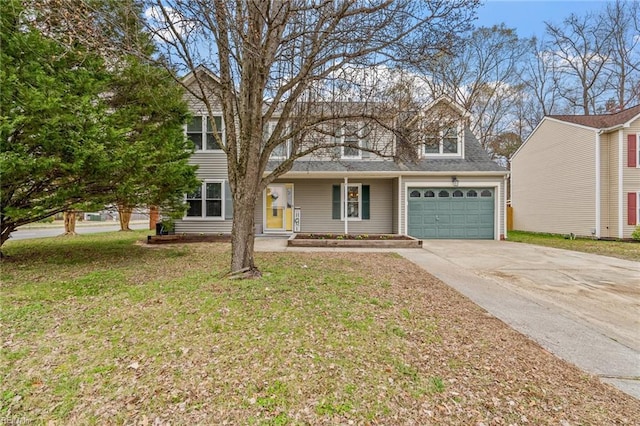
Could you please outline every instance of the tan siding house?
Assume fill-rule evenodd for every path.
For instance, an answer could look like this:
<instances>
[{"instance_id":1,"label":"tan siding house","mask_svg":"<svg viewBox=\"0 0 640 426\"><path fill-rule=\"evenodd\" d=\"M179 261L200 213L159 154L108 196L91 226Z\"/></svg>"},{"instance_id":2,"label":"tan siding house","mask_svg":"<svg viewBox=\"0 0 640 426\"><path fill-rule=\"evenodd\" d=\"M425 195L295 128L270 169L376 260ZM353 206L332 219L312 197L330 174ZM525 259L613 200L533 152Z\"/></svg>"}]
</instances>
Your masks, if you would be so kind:
<instances>
[{"instance_id":1,"label":"tan siding house","mask_svg":"<svg viewBox=\"0 0 640 426\"><path fill-rule=\"evenodd\" d=\"M468 238L501 239L505 237L505 184L506 170L491 160L467 126L468 114L459 106L443 98L413 114L416 120L428 120L432 109L440 118L444 112L449 113L452 124L438 134L429 134L429 139L411 161L403 162L393 155L397 142L394 133L380 125L355 122L334 123L335 135L321 133L309 135L310 140L322 140L327 147L315 153L297 158L290 170L265 187L254 214L257 235L283 235L295 233L402 234L422 239L439 238ZM174 224L176 233L229 233L232 227L233 212L225 152L219 148L219 141L225 142L224 124L214 101L212 112L193 99L189 99L194 118L184 130L196 147L190 162L199 166L197 174L203 184L194 193L186 195L187 213ZM273 148L265 176L291 155L292 145L288 141ZM265 125L265 141L277 124L275 120ZM380 156L367 150L374 150L384 154Z\"/></svg>"},{"instance_id":2,"label":"tan siding house","mask_svg":"<svg viewBox=\"0 0 640 426\"><path fill-rule=\"evenodd\" d=\"M511 203L514 213L514 228L518 230L564 234L602 238L630 238L638 220L638 203L640 188L640 167L638 163L638 136L640 132L640 105L614 114L587 116L546 116L511 159Z\"/></svg>"}]
</instances>

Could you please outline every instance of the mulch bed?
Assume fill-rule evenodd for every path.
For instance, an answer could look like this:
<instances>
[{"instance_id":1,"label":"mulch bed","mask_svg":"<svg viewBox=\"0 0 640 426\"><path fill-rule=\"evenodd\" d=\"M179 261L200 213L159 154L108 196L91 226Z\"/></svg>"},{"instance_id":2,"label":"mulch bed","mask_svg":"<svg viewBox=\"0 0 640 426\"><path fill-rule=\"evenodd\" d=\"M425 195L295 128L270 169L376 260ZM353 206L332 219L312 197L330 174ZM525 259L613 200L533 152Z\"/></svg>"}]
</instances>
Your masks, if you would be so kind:
<instances>
[{"instance_id":1,"label":"mulch bed","mask_svg":"<svg viewBox=\"0 0 640 426\"><path fill-rule=\"evenodd\" d=\"M231 242L231 235L227 234L174 234L172 235L149 235L147 238L147 244L162 244L185 243L214 242Z\"/></svg>"},{"instance_id":2,"label":"mulch bed","mask_svg":"<svg viewBox=\"0 0 640 426\"><path fill-rule=\"evenodd\" d=\"M342 234L320 233L306 233L302 234L296 234L295 239L303 239L326 240L365 240L369 241L376 240L412 240L412 238L405 235L393 234Z\"/></svg>"}]
</instances>

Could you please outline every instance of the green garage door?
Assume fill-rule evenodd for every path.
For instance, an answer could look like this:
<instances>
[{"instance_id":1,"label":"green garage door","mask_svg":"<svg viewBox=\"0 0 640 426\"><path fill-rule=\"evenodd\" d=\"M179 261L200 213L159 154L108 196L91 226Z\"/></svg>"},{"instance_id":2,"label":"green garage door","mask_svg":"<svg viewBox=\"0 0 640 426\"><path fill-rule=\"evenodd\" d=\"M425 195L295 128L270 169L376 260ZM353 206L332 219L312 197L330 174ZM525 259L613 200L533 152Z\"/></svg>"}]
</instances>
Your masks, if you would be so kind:
<instances>
[{"instance_id":1,"label":"green garage door","mask_svg":"<svg viewBox=\"0 0 640 426\"><path fill-rule=\"evenodd\" d=\"M494 239L494 218L495 190L487 188L442 188L410 187L408 191L408 234L419 239Z\"/></svg>"}]
</instances>

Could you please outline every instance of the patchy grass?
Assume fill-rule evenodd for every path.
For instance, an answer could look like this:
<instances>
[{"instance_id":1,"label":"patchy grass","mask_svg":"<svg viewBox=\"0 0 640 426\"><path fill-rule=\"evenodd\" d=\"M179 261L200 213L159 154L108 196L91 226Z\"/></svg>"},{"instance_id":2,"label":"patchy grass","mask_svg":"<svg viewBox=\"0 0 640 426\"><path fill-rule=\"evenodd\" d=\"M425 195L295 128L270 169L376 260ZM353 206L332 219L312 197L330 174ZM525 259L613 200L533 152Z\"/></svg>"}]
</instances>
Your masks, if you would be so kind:
<instances>
[{"instance_id":1,"label":"patchy grass","mask_svg":"<svg viewBox=\"0 0 640 426\"><path fill-rule=\"evenodd\" d=\"M68 424L257 424L280 425L313 424L562 424L633 424L640 416L638 401L561 361L401 257L387 254L289 253L256 253L264 278L251 281L233 281L220 278L227 270L230 245L206 243L180 246L146 246L135 242L146 234L139 232L8 242L5 252L11 257L2 262L2 337L0 418L8 422Z\"/></svg>"},{"instance_id":2,"label":"patchy grass","mask_svg":"<svg viewBox=\"0 0 640 426\"><path fill-rule=\"evenodd\" d=\"M525 232L521 231L508 231L508 241L527 243L563 249L596 254L623 259L636 261L640 261L640 243L628 241L610 241L581 238L577 238L572 240L562 235L554 234Z\"/></svg>"}]
</instances>

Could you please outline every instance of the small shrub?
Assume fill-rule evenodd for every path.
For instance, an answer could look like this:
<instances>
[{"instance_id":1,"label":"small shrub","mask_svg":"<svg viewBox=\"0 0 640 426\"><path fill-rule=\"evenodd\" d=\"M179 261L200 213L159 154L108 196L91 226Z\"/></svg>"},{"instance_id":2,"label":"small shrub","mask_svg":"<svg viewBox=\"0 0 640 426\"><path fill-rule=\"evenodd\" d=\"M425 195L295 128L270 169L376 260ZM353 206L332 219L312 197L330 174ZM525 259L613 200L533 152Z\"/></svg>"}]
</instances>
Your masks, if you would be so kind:
<instances>
[{"instance_id":1,"label":"small shrub","mask_svg":"<svg viewBox=\"0 0 640 426\"><path fill-rule=\"evenodd\" d=\"M631 236L634 240L640 241L640 225L638 225L632 233Z\"/></svg>"}]
</instances>

